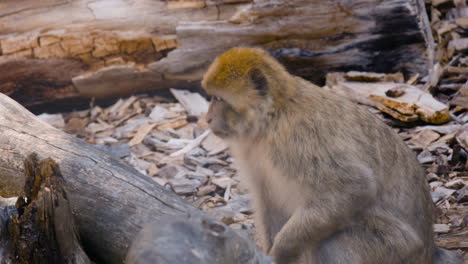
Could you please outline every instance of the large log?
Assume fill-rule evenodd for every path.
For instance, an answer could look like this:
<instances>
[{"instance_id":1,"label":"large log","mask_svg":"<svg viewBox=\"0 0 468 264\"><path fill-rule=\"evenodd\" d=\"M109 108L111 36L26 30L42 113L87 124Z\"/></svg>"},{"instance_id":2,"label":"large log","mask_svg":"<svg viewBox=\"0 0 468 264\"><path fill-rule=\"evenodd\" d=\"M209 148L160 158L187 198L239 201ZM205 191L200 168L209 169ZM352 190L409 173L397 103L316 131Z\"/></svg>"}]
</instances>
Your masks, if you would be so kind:
<instances>
[{"instance_id":1,"label":"large log","mask_svg":"<svg viewBox=\"0 0 468 264\"><path fill-rule=\"evenodd\" d=\"M35 152L41 157L51 157L59 164L68 190L71 209L86 251L100 260L104 263L122 263L128 248L131 242L146 222L158 222L162 217L170 215L198 215L202 213L173 193L168 191L147 177L140 174L135 170L115 160L110 156L87 143L52 127L35 118L36 117L7 96L0 93L0 196L6 197L23 195L23 188L25 180L24 174L23 161L30 153Z\"/></svg>"},{"instance_id":2,"label":"large log","mask_svg":"<svg viewBox=\"0 0 468 264\"><path fill-rule=\"evenodd\" d=\"M314 81L321 80L326 72L356 70L386 72L425 73L433 58L432 36L429 28L423 0L329 0L184 0L154 1L144 0L110 1L106 0L88 1L71 0L21 1L8 0L0 2L0 91L15 98L25 105L31 105L52 99L56 100L84 96L99 96L122 95L134 92L172 87L197 86L204 70L216 55L233 46L248 45L264 47L283 62L291 72ZM71 69L65 74L61 74L62 69Z\"/></svg>"},{"instance_id":3,"label":"large log","mask_svg":"<svg viewBox=\"0 0 468 264\"><path fill-rule=\"evenodd\" d=\"M66 186L58 165L50 158L39 161L37 156L34 152L24 162L26 182L24 189L25 196L19 197L16 203L16 211L0 205L0 264L46 263L55 264L87 264L91 262L81 246L70 208L69 197ZM249 264L273 264L272 258L262 254L248 238L246 234L238 233L228 227L222 223L209 217L196 215L168 216L157 222L147 223L134 240L125 260L125 264L161 264L184 263L203 264L207 263L232 264L242 263Z\"/></svg>"}]
</instances>

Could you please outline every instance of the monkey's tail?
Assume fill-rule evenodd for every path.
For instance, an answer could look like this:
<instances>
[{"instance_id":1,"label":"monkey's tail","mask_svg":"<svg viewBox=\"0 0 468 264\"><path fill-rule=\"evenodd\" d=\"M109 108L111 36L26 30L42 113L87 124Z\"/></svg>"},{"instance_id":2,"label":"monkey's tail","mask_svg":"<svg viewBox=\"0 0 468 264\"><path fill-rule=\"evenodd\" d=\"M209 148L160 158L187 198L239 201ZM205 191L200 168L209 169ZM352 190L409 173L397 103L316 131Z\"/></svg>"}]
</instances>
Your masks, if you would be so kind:
<instances>
[{"instance_id":1,"label":"monkey's tail","mask_svg":"<svg viewBox=\"0 0 468 264\"><path fill-rule=\"evenodd\" d=\"M433 258L433 264L462 264L462 259L460 254L456 252L452 252L448 250L440 248L437 247L434 253Z\"/></svg>"}]
</instances>

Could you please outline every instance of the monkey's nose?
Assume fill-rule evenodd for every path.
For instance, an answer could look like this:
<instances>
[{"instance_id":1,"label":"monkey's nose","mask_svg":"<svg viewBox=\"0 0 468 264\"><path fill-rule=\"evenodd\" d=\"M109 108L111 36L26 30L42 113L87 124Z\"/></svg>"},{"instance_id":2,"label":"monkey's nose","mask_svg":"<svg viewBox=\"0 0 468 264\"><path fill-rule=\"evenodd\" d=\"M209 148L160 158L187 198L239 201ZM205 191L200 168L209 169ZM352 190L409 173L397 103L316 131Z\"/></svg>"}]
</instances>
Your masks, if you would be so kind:
<instances>
[{"instance_id":1,"label":"monkey's nose","mask_svg":"<svg viewBox=\"0 0 468 264\"><path fill-rule=\"evenodd\" d=\"M208 117L207 115L206 120L209 125L212 121L212 117Z\"/></svg>"}]
</instances>

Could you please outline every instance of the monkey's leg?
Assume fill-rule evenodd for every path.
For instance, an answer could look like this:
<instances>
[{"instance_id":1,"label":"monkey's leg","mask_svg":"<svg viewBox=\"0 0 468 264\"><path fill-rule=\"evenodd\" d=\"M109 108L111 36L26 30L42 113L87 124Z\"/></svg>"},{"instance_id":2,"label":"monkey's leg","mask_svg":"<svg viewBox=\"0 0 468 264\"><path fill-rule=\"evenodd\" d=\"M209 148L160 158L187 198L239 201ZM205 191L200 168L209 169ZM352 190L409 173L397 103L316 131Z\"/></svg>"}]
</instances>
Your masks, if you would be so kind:
<instances>
[{"instance_id":1,"label":"monkey's leg","mask_svg":"<svg viewBox=\"0 0 468 264\"><path fill-rule=\"evenodd\" d=\"M370 170L363 166L349 167L357 170L351 177L340 179L341 184L325 184L318 186L308 186L310 190L303 203L293 214L275 237L272 249L270 250L269 254L274 256L277 263L291 263L299 258L306 247L316 247L322 242L338 231L348 228L352 223L353 219L371 203L376 195L376 184L373 178Z\"/></svg>"},{"instance_id":2,"label":"monkey's leg","mask_svg":"<svg viewBox=\"0 0 468 264\"><path fill-rule=\"evenodd\" d=\"M326 264L330 263L339 264L393 264L397 263L420 264L431 264L432 245L429 241L423 242L411 227L395 218L382 218L369 216L367 223L360 223L348 229L338 232L320 244L316 252L318 264Z\"/></svg>"}]
</instances>

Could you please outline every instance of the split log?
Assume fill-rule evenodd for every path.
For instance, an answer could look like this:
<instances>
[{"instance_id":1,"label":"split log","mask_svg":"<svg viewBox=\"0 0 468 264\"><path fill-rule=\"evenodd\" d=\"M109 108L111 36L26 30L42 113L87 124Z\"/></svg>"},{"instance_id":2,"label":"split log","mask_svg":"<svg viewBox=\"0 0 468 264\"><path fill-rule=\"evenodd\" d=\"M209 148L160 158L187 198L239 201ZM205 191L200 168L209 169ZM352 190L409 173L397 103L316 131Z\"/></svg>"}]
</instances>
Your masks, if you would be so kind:
<instances>
[{"instance_id":1,"label":"split log","mask_svg":"<svg viewBox=\"0 0 468 264\"><path fill-rule=\"evenodd\" d=\"M17 214L12 215L8 225L8 234L10 254L12 262L18 264L39 263L62 264L88 264L92 263L81 247L71 211L64 181L58 166L51 158L39 161L36 154L31 154L25 161L25 171L26 183L24 187L25 196L19 197L16 203Z\"/></svg>"},{"instance_id":2,"label":"split log","mask_svg":"<svg viewBox=\"0 0 468 264\"><path fill-rule=\"evenodd\" d=\"M171 215L202 214L199 210L190 205L175 194L166 190L149 178L142 175L89 144L54 128L35 118L36 117L7 96L0 94L0 161L0 196L6 197L23 195L23 187L25 182L23 161L31 152L37 152L40 157L50 157L60 164L68 192L72 213L86 252L96 258L102 263L122 263L128 248L131 242L146 222L157 222L161 217Z\"/></svg>"},{"instance_id":3,"label":"split log","mask_svg":"<svg viewBox=\"0 0 468 264\"><path fill-rule=\"evenodd\" d=\"M118 96L136 92L174 87L199 86L199 81L208 64L219 54L230 47L242 45L260 46L267 49L282 61L292 73L313 81L322 80L326 72L353 70L383 72L426 73L433 60L433 41L424 6L424 0L333 0L329 1L309 0L187 0L149 1L144 0L110 1L105 0L89 1L70 0L23 1L5 0L0 5L0 91L28 106L53 100L76 98L82 96ZM61 69L67 69L64 75Z\"/></svg>"}]
</instances>

